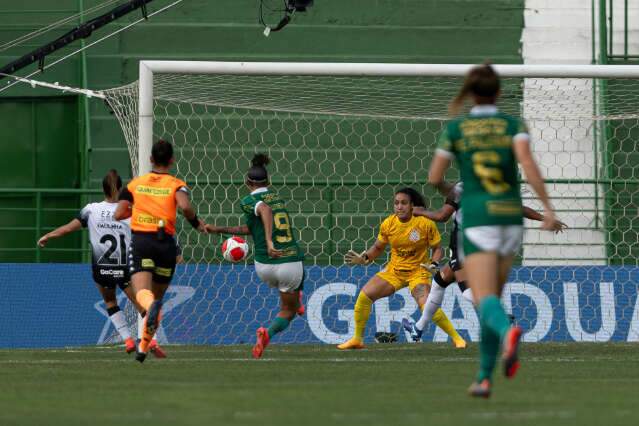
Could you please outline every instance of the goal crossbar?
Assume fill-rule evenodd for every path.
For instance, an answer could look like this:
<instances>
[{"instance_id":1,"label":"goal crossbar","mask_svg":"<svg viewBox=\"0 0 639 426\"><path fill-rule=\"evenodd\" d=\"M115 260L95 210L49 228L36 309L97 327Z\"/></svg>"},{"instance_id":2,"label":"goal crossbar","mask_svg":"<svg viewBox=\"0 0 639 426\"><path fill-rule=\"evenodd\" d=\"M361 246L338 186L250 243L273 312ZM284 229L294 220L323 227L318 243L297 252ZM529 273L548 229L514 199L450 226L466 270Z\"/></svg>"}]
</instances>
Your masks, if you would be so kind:
<instances>
[{"instance_id":1,"label":"goal crossbar","mask_svg":"<svg viewBox=\"0 0 639 426\"><path fill-rule=\"evenodd\" d=\"M475 64L389 64L367 63L315 63L293 62L232 62L210 61L139 61L139 88L138 155L139 175L151 170L150 157L153 140L153 74L188 74L276 76L292 75L299 76L406 77L463 77ZM495 69L502 77L536 78L639 78L639 66L619 65L549 65L495 64Z\"/></svg>"}]
</instances>

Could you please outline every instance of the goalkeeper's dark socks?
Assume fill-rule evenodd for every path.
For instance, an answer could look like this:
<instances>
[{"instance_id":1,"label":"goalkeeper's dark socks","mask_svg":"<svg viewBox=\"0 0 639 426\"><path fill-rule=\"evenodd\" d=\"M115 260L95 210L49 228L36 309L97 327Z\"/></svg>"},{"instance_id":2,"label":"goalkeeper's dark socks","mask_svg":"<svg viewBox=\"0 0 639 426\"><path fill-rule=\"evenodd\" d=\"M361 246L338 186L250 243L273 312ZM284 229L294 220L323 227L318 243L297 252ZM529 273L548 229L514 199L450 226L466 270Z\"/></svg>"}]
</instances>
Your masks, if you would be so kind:
<instances>
[{"instance_id":1,"label":"goalkeeper's dark socks","mask_svg":"<svg viewBox=\"0 0 639 426\"><path fill-rule=\"evenodd\" d=\"M290 319L280 317L276 317L271 323L268 329L268 334L269 338L271 338L275 335L283 331L288 327L290 323Z\"/></svg>"}]
</instances>

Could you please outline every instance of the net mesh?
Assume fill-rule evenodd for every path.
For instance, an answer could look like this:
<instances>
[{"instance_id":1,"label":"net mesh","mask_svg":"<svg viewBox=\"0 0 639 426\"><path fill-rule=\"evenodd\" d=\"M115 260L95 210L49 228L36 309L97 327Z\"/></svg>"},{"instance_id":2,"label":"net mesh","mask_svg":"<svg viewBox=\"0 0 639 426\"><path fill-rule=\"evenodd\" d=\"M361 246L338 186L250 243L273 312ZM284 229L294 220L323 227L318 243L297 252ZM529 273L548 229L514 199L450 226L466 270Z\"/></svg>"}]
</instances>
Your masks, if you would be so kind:
<instances>
[{"instance_id":1,"label":"net mesh","mask_svg":"<svg viewBox=\"0 0 639 426\"><path fill-rule=\"evenodd\" d=\"M231 226L241 224L240 199L247 194L243 177L255 152L267 152L271 158L270 173L273 186L286 202L309 266L317 266L316 273L335 275L317 279L328 282L341 274L347 282L359 282L343 263L343 255L350 249L361 251L374 241L380 222L392 211L392 194L401 186L412 186L423 192L432 209L440 208L444 200L424 184L439 134L449 116L446 107L462 83L460 78L338 77L157 74L154 78L154 138L170 139L176 150L176 175L188 182L197 211L208 223ZM501 110L525 118L533 139L533 150L544 175L548 177L548 187L559 216L570 227L562 235L538 231L538 223L526 221L527 232L518 263L539 268L555 265L637 265L638 244L639 156L634 145L639 132L636 96L639 86L635 80L505 78L502 82ZM138 87L137 83L105 92L123 130L132 161L133 171L137 170ZM188 264L215 266L223 262L217 242L194 231L182 221L177 236ZM229 300L202 301L204 311L214 303L233 303L234 292L245 298L246 290L235 289L231 271L239 265L217 270L215 281L232 287L218 292L203 287L213 299L225 293ZM253 309L271 311L277 306L273 294L257 291L249 302ZM203 318L203 312L194 312L167 326L187 328ZM238 317L249 315L239 308L223 318L216 328L231 327ZM195 282L187 270L174 280L192 287L211 285ZM539 204L530 190L523 184L525 204L538 210ZM451 224L440 224L446 242ZM240 333L229 342L243 341L247 333ZM205 343L215 343L222 340L201 336ZM458 173L452 169L449 178L454 179Z\"/></svg>"}]
</instances>

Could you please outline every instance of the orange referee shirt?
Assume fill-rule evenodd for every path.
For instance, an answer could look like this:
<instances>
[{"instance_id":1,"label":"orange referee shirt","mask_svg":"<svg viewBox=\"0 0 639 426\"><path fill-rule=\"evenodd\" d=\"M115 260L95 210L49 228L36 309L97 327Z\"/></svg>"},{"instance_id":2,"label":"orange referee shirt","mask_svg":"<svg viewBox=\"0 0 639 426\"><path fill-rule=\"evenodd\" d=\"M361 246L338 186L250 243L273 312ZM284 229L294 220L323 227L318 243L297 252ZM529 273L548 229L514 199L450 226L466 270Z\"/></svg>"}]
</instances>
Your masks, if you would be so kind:
<instances>
[{"instance_id":1,"label":"orange referee shirt","mask_svg":"<svg viewBox=\"0 0 639 426\"><path fill-rule=\"evenodd\" d=\"M177 191L182 189L186 190L187 186L185 182L171 175L151 172L132 180L126 187L133 197L133 202L131 222L131 227L132 231L144 232L157 232L158 228L158 224L160 220L164 221L166 234L175 235L175 229L177 205L175 196Z\"/></svg>"}]
</instances>

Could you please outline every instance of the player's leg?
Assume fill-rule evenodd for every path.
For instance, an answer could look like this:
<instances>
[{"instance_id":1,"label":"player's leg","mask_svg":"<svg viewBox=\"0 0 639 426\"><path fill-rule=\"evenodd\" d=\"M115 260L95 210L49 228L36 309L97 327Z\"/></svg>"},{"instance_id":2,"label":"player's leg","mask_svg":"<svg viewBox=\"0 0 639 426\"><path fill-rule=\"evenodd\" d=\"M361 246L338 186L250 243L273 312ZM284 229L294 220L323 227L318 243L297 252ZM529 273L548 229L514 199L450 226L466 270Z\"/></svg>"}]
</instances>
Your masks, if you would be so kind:
<instances>
[{"instance_id":1,"label":"player's leg","mask_svg":"<svg viewBox=\"0 0 639 426\"><path fill-rule=\"evenodd\" d=\"M471 288L468 285L467 280L466 273L461 263L462 262L457 262L458 268L454 270L454 281L456 281L464 299L465 299L474 304L475 302Z\"/></svg>"},{"instance_id":2,"label":"player's leg","mask_svg":"<svg viewBox=\"0 0 639 426\"><path fill-rule=\"evenodd\" d=\"M395 293L396 287L390 282L385 279L396 281L385 272L381 272L372 277L362 289L359 293L355 305L354 310L355 332L353 337L348 341L337 346L338 349L360 349L364 347L363 342L363 338L366 325L369 318L372 305L378 299L389 296Z\"/></svg>"},{"instance_id":3,"label":"player's leg","mask_svg":"<svg viewBox=\"0 0 639 426\"><path fill-rule=\"evenodd\" d=\"M291 321L298 315L301 305L301 301L300 297L303 286L304 278L304 271L302 261L268 265L264 264L256 265L256 271L258 271L258 276L271 286L278 288L280 299L280 310L268 328L260 327L256 333L256 342L252 351L254 358L260 358L268 345L271 338L287 329Z\"/></svg>"},{"instance_id":4,"label":"player's leg","mask_svg":"<svg viewBox=\"0 0 639 426\"><path fill-rule=\"evenodd\" d=\"M446 287L454 281L452 270L449 265L447 265L433 276L430 287L430 291L423 307L422 313L419 320L414 325L416 332L420 337L428 322L432 319L434 314L440 309Z\"/></svg>"},{"instance_id":5,"label":"player's leg","mask_svg":"<svg viewBox=\"0 0 639 426\"><path fill-rule=\"evenodd\" d=\"M505 242L499 261L498 294L501 295L511 269L514 258L514 254L519 250L523 234L523 227L519 226L509 226L504 228ZM504 335L501 336L502 348L502 357L504 368L504 373L506 377L510 378L514 377L520 365L518 354L519 343L522 335L522 331L520 327L511 325ZM509 325L512 324L512 317L509 315Z\"/></svg>"},{"instance_id":6,"label":"player's leg","mask_svg":"<svg viewBox=\"0 0 639 426\"><path fill-rule=\"evenodd\" d=\"M135 350L135 343L131 336L125 316L121 310L117 303L115 286L111 287L96 283L97 288L101 294L105 304L109 318L114 327L125 343L125 349L128 354Z\"/></svg>"},{"instance_id":7,"label":"player's leg","mask_svg":"<svg viewBox=\"0 0 639 426\"><path fill-rule=\"evenodd\" d=\"M163 297L170 283L175 271L177 247L174 237L166 236L162 239L152 236L149 245L148 254L152 262L148 264L152 266L150 287L144 290L144 295L145 303L142 303L139 292L136 292L136 297L146 312L143 335L138 350L137 360L142 361L150 349L153 338L160 324ZM135 250L135 238L132 243ZM135 275L131 277L134 279Z\"/></svg>"},{"instance_id":8,"label":"player's leg","mask_svg":"<svg viewBox=\"0 0 639 426\"><path fill-rule=\"evenodd\" d=\"M465 348L467 345L466 341L461 337L449 319L440 307L443 296L444 287L442 287L442 292L441 297L438 301L439 305L431 315L432 321L449 336L450 336L456 348ZM412 281L408 283L411 289L411 293L419 305L424 306L427 302L426 296L430 298L433 291L432 287L429 292L422 292L418 290L421 288L428 288L427 284L419 284L415 285ZM428 274L424 274L424 278L428 278ZM423 296L426 300L419 299ZM423 332L423 326L420 331ZM422 312L422 316L424 316L424 312Z\"/></svg>"},{"instance_id":9,"label":"player's leg","mask_svg":"<svg viewBox=\"0 0 639 426\"><path fill-rule=\"evenodd\" d=\"M483 226L464 230L464 252L468 255L463 261L475 299L478 303L482 339L480 343L480 370L476 382L469 390L473 396L487 396L485 391L477 387L490 387L492 376L501 342L505 342L511 328L509 319L500 301L500 295L512 262L512 258L520 246L523 230L522 226L514 226L512 231L510 226ZM514 336L517 337L514 347L508 349L514 349L516 362L516 352L519 336ZM518 327L512 328L521 331Z\"/></svg>"},{"instance_id":10,"label":"player's leg","mask_svg":"<svg viewBox=\"0 0 639 426\"><path fill-rule=\"evenodd\" d=\"M256 335L256 343L251 351L254 358L260 358L273 337L287 329L291 321L296 317L298 309L300 305L299 300L299 291L287 292L280 291L280 310L277 315L273 320L268 328L262 327L258 328Z\"/></svg>"}]
</instances>

